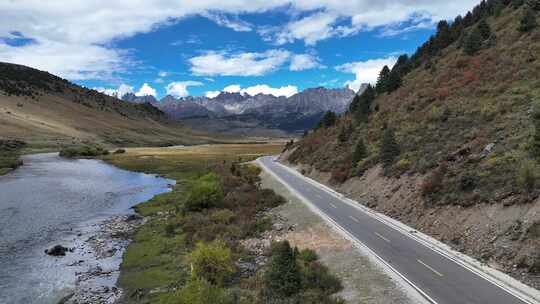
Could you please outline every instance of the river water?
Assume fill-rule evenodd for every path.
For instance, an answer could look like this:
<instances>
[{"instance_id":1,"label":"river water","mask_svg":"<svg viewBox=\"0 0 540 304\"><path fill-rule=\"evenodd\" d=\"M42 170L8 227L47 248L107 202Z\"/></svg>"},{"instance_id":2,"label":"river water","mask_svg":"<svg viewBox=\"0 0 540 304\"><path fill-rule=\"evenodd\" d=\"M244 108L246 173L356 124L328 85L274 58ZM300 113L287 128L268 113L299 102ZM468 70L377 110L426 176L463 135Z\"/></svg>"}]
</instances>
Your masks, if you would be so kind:
<instances>
[{"instance_id":1,"label":"river water","mask_svg":"<svg viewBox=\"0 0 540 304\"><path fill-rule=\"evenodd\" d=\"M58 243L68 247L80 242L80 237L88 232L88 227L96 226L98 222L113 216L133 213L131 207L169 190L173 181L150 175L122 170L98 160L83 159L79 160L70 160L58 157L56 153L25 155L23 166L4 176L0 176L0 303L54 303L75 285L75 270L67 266L70 257L58 258L45 255L44 250Z\"/></svg>"}]
</instances>

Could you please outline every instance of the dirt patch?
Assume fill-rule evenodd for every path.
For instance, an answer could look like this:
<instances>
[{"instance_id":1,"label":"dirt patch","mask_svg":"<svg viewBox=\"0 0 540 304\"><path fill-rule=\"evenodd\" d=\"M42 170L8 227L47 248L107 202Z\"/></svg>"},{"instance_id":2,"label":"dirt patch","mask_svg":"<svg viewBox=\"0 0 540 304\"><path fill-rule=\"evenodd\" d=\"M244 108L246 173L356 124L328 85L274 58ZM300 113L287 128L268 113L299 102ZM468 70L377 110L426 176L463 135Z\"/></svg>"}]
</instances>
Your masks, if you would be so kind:
<instances>
[{"instance_id":1,"label":"dirt patch","mask_svg":"<svg viewBox=\"0 0 540 304\"><path fill-rule=\"evenodd\" d=\"M350 303L384 304L391 303L419 303L418 299L412 299L410 294L394 280L378 265L351 245L351 242L344 238L326 223L280 183L268 174L262 171L261 176L263 188L270 188L286 198L287 203L270 211L276 216L285 222L285 225L295 229L288 229L280 238L287 239L294 245L300 248L310 248L316 251L325 265L342 280L344 288L338 295Z\"/></svg>"}]
</instances>

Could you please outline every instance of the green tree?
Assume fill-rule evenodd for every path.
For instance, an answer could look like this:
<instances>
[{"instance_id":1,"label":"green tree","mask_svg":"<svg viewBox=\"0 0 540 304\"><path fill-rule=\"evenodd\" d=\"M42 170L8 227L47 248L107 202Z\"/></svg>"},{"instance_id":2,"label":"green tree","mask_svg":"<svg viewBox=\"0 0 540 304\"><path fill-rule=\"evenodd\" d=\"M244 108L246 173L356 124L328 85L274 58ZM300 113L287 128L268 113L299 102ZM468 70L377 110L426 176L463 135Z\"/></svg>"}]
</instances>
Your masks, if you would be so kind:
<instances>
[{"instance_id":1,"label":"green tree","mask_svg":"<svg viewBox=\"0 0 540 304\"><path fill-rule=\"evenodd\" d=\"M360 102L360 95L356 94L355 95L352 100L349 106L349 111L353 113L356 111Z\"/></svg>"},{"instance_id":2,"label":"green tree","mask_svg":"<svg viewBox=\"0 0 540 304\"><path fill-rule=\"evenodd\" d=\"M203 279L215 285L221 286L226 278L235 272L234 264L232 258L231 251L222 240L215 240L209 243L205 243L201 242L197 243L195 250L191 253L192 271L192 275L196 278Z\"/></svg>"},{"instance_id":3,"label":"green tree","mask_svg":"<svg viewBox=\"0 0 540 304\"><path fill-rule=\"evenodd\" d=\"M282 242L274 243L272 247L272 256L267 270L264 275L264 280L269 297L274 297L276 296L281 298L288 297L298 293L301 288L301 275L299 267L297 263L295 251L286 240Z\"/></svg>"},{"instance_id":4,"label":"green tree","mask_svg":"<svg viewBox=\"0 0 540 304\"><path fill-rule=\"evenodd\" d=\"M518 172L517 179L518 186L522 189L527 193L532 193L535 189L537 185L538 181L538 175L539 169L536 161L530 159L526 159L522 161L522 162Z\"/></svg>"},{"instance_id":5,"label":"green tree","mask_svg":"<svg viewBox=\"0 0 540 304\"><path fill-rule=\"evenodd\" d=\"M338 138L339 142L343 143L348 141L350 137L353 132L353 128L351 123L347 122L346 121L345 125L342 125Z\"/></svg>"},{"instance_id":6,"label":"green tree","mask_svg":"<svg viewBox=\"0 0 540 304\"><path fill-rule=\"evenodd\" d=\"M438 23L437 27L436 42L438 51L439 50L441 50L445 48L452 43L452 38L449 23L445 20L443 20Z\"/></svg>"},{"instance_id":7,"label":"green tree","mask_svg":"<svg viewBox=\"0 0 540 304\"><path fill-rule=\"evenodd\" d=\"M527 8L520 22L520 24L518 30L521 32L529 32L536 28L538 24L537 25L536 17L534 12L531 8Z\"/></svg>"},{"instance_id":8,"label":"green tree","mask_svg":"<svg viewBox=\"0 0 540 304\"><path fill-rule=\"evenodd\" d=\"M380 152L380 159L385 169L390 167L394 162L397 157L400 153L400 149L395 137L393 130L390 128L386 128L383 133L382 142Z\"/></svg>"},{"instance_id":9,"label":"green tree","mask_svg":"<svg viewBox=\"0 0 540 304\"><path fill-rule=\"evenodd\" d=\"M471 31L471 32L466 38L464 44L464 51L466 54L471 56L475 54L481 49L482 45L482 37L477 27Z\"/></svg>"},{"instance_id":10,"label":"green tree","mask_svg":"<svg viewBox=\"0 0 540 304\"><path fill-rule=\"evenodd\" d=\"M357 104L355 107L355 111L353 112L355 119L362 122L366 122L371 112L371 105L375 98L375 91L371 85L368 85L362 94L358 97Z\"/></svg>"},{"instance_id":11,"label":"green tree","mask_svg":"<svg viewBox=\"0 0 540 304\"><path fill-rule=\"evenodd\" d=\"M387 91L388 93L392 92L396 90L401 86L402 82L402 81L401 77L397 71L392 71L394 72L391 72L387 80L387 85L386 83Z\"/></svg>"},{"instance_id":12,"label":"green tree","mask_svg":"<svg viewBox=\"0 0 540 304\"><path fill-rule=\"evenodd\" d=\"M534 130L531 146L532 146L532 153L533 157L539 160L540 160L540 104L537 104L534 106L532 118L533 122Z\"/></svg>"},{"instance_id":13,"label":"green tree","mask_svg":"<svg viewBox=\"0 0 540 304\"><path fill-rule=\"evenodd\" d=\"M387 85L388 79L390 75L390 69L385 65L380 72L377 80L376 87L376 91L379 95L380 94L388 91Z\"/></svg>"},{"instance_id":14,"label":"green tree","mask_svg":"<svg viewBox=\"0 0 540 304\"><path fill-rule=\"evenodd\" d=\"M503 0L496 0L493 9L493 14L495 17L499 17L504 9L505 7L505 2L504 4Z\"/></svg>"},{"instance_id":15,"label":"green tree","mask_svg":"<svg viewBox=\"0 0 540 304\"><path fill-rule=\"evenodd\" d=\"M327 128L332 126L335 125L335 124L337 120L337 116L334 112L330 111L327 111L322 118L317 127L318 128Z\"/></svg>"},{"instance_id":16,"label":"green tree","mask_svg":"<svg viewBox=\"0 0 540 304\"><path fill-rule=\"evenodd\" d=\"M478 23L477 28L478 30L481 38L482 40L483 41L491 37L491 33L492 35L490 27L488 24L485 20L486 19L483 19Z\"/></svg>"},{"instance_id":17,"label":"green tree","mask_svg":"<svg viewBox=\"0 0 540 304\"><path fill-rule=\"evenodd\" d=\"M360 161L367 157L367 150L363 140L361 139L360 138L356 145L353 154L353 164L355 165Z\"/></svg>"}]
</instances>

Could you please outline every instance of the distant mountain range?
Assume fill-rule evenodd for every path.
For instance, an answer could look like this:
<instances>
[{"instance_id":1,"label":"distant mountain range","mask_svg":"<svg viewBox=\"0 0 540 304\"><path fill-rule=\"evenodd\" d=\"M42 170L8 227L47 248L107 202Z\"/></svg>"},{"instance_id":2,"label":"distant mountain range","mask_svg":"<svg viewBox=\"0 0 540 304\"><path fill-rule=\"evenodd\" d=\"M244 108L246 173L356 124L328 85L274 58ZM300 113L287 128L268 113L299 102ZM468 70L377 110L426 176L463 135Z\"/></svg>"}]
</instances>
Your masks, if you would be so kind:
<instances>
[{"instance_id":1,"label":"distant mountain range","mask_svg":"<svg viewBox=\"0 0 540 304\"><path fill-rule=\"evenodd\" d=\"M248 123L251 127L280 130L288 133L294 133L313 128L327 110L339 113L345 112L356 92L348 88L332 89L319 87L307 89L290 97L261 94L253 96L246 94L222 92L214 98L202 97L195 97L175 98L169 95L158 101L152 96L139 96L129 93L123 96L122 100L138 103L149 102L176 120L181 120L189 126L196 128L208 128L208 125L201 126L201 122L205 119L212 119L214 127L219 120L219 127L209 131L234 133L240 124L243 130ZM364 87L359 90L363 91Z\"/></svg>"}]
</instances>

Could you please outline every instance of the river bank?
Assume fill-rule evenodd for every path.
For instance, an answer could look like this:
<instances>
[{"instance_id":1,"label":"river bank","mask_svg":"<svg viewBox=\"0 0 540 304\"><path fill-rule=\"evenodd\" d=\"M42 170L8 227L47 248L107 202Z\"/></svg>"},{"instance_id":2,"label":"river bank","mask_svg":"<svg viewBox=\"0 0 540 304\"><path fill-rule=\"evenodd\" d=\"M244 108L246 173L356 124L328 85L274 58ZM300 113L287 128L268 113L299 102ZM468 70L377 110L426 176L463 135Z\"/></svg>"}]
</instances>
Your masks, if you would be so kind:
<instances>
[{"instance_id":1,"label":"river bank","mask_svg":"<svg viewBox=\"0 0 540 304\"><path fill-rule=\"evenodd\" d=\"M0 303L57 303L63 298L74 303L82 303L100 293L103 300L85 302L110 303L120 292L114 288L122 255L128 241L124 238L143 221L130 208L159 194L170 190L169 186L173 181L150 175L125 171L98 160L69 160L58 157L56 153L23 156L24 165L6 175L0 176L0 190L2 197L0 204ZM70 249L65 256L56 257L47 255L44 251L56 245L61 245Z\"/></svg>"}]
</instances>

